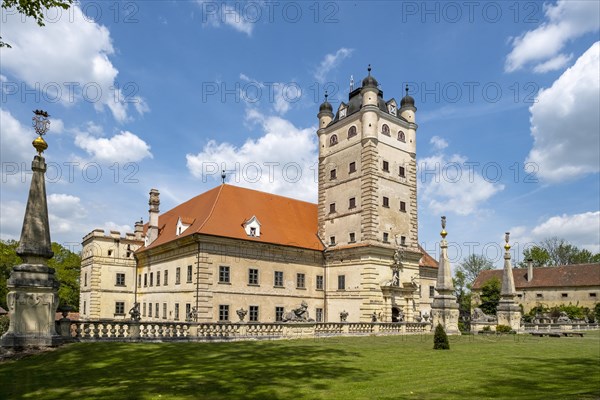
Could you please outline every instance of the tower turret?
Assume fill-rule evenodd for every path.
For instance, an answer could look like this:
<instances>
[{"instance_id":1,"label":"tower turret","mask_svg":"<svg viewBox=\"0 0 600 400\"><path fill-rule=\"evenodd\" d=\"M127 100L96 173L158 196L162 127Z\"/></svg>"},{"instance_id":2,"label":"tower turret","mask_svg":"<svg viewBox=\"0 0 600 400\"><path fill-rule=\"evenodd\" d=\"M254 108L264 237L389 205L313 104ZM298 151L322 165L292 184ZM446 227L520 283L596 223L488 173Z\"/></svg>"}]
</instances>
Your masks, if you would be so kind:
<instances>
[{"instance_id":1,"label":"tower turret","mask_svg":"<svg viewBox=\"0 0 600 400\"><path fill-rule=\"evenodd\" d=\"M400 115L404 118L409 122L415 123L415 111L416 113L415 101L413 97L409 95L409 89L407 84L405 88L406 94L401 100L400 106Z\"/></svg>"}]
</instances>

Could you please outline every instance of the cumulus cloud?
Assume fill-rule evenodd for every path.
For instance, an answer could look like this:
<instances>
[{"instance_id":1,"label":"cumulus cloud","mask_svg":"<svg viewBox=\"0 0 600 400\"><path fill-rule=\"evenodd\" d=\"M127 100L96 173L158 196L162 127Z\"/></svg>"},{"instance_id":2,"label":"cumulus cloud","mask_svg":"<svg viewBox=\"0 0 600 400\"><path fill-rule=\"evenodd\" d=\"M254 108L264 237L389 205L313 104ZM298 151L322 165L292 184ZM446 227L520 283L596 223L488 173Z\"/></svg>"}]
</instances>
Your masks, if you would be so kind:
<instances>
[{"instance_id":1,"label":"cumulus cloud","mask_svg":"<svg viewBox=\"0 0 600 400\"><path fill-rule=\"evenodd\" d=\"M598 16L600 12L600 2L594 1L559 0L555 5L544 5L547 21L534 30L528 31L518 37L510 39L513 48L506 58L505 67L505 72L512 72L518 70L531 63L535 63L534 72L545 72L562 68L569 61L569 56L560 53L568 42L587 33L599 31L600 27L600 20Z\"/></svg>"},{"instance_id":2,"label":"cumulus cloud","mask_svg":"<svg viewBox=\"0 0 600 400\"><path fill-rule=\"evenodd\" d=\"M600 211L568 215L564 214L552 217L533 228L531 232L534 239L542 240L550 236L558 236L565 239L580 248L585 248L592 252L596 253L600 252Z\"/></svg>"},{"instance_id":3,"label":"cumulus cloud","mask_svg":"<svg viewBox=\"0 0 600 400\"><path fill-rule=\"evenodd\" d=\"M2 222L0 225L0 239L5 240L18 240L20 236L25 208L25 204L18 201L10 200L12 201L4 201L0 202L0 214Z\"/></svg>"},{"instance_id":4,"label":"cumulus cloud","mask_svg":"<svg viewBox=\"0 0 600 400\"><path fill-rule=\"evenodd\" d=\"M327 54L321 62L315 71L314 76L317 81L321 83L325 82L327 78L327 74L332 70L340 65L343 60L351 56L354 50L349 48L341 48L334 53Z\"/></svg>"},{"instance_id":5,"label":"cumulus cloud","mask_svg":"<svg viewBox=\"0 0 600 400\"><path fill-rule=\"evenodd\" d=\"M440 151L433 156L419 159L418 163L419 195L424 203L433 213L440 214L451 212L464 216L476 214L484 203L497 193L504 189L504 185L493 182L493 179L486 179L474 168L469 168L468 159L458 154L448 155ZM435 149L442 150L448 146L447 141L435 135L431 140Z\"/></svg>"},{"instance_id":6,"label":"cumulus cloud","mask_svg":"<svg viewBox=\"0 0 600 400\"><path fill-rule=\"evenodd\" d=\"M12 49L0 48L0 55L2 59L2 67L16 78L25 82L28 86L41 92L42 99L57 101L66 106L83 101L93 104L98 111L108 107L116 120L122 122L128 120L128 105L131 99L124 99L115 81L118 71L108 57L115 53L108 28L86 18L78 4L72 6L70 10L40 29L32 18L22 20L19 14L3 14L3 38L12 45Z\"/></svg>"},{"instance_id":7,"label":"cumulus cloud","mask_svg":"<svg viewBox=\"0 0 600 400\"><path fill-rule=\"evenodd\" d=\"M230 27L239 32L244 33L249 36L251 36L254 28L254 22L257 16L249 14L241 13L240 7L228 4L202 0L196 0L202 9L202 22L207 25L214 27L219 27L224 25ZM246 10L252 10L251 6Z\"/></svg>"},{"instance_id":8,"label":"cumulus cloud","mask_svg":"<svg viewBox=\"0 0 600 400\"><path fill-rule=\"evenodd\" d=\"M249 107L254 107L268 103L271 109L278 114L283 115L291 108L292 104L296 103L302 96L301 86L294 82L263 82L241 73L238 78L247 83L241 85L240 92L241 99L244 100Z\"/></svg>"},{"instance_id":9,"label":"cumulus cloud","mask_svg":"<svg viewBox=\"0 0 600 400\"><path fill-rule=\"evenodd\" d=\"M150 147L146 142L136 135L128 131L122 131L110 138L96 137L90 135L86 133L81 133L76 136L75 141L76 145L87 152L93 159L102 162L135 162L140 161L146 157L153 158Z\"/></svg>"},{"instance_id":10,"label":"cumulus cloud","mask_svg":"<svg viewBox=\"0 0 600 400\"><path fill-rule=\"evenodd\" d=\"M31 142L35 137L31 128L23 126L8 110L0 108L0 154L4 163L11 162L17 162L30 161L35 153L33 148Z\"/></svg>"},{"instance_id":11,"label":"cumulus cloud","mask_svg":"<svg viewBox=\"0 0 600 400\"><path fill-rule=\"evenodd\" d=\"M265 116L255 110L250 110L250 118L261 125L264 135L256 139L249 139L240 147L226 142L219 142L212 140L206 144L199 153L186 155L188 169L193 176L202 179L220 179L221 170L226 169L228 176L227 181L236 185L316 202L317 184L317 143L314 133L315 127L302 129L295 126L289 121L277 116Z\"/></svg>"},{"instance_id":12,"label":"cumulus cloud","mask_svg":"<svg viewBox=\"0 0 600 400\"><path fill-rule=\"evenodd\" d=\"M526 161L538 165L539 177L549 182L557 182L576 178L589 173L597 173L600 168L600 119L598 113L600 106L600 42L596 42L568 69L548 88L541 91L537 97L537 102L530 107L531 132L534 139L534 143Z\"/></svg>"}]
</instances>

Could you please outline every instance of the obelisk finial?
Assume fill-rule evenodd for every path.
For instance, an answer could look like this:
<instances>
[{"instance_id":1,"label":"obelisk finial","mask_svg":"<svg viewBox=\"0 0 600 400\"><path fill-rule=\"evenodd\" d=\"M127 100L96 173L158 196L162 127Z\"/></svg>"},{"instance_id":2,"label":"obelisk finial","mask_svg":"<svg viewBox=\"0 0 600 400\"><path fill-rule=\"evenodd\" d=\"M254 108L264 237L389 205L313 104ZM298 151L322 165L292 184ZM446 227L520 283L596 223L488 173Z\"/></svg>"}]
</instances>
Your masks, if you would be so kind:
<instances>
[{"instance_id":1,"label":"obelisk finial","mask_svg":"<svg viewBox=\"0 0 600 400\"><path fill-rule=\"evenodd\" d=\"M509 251L511 247L509 243L510 236L510 232L505 232L505 243L504 247L507 252Z\"/></svg>"},{"instance_id":2,"label":"obelisk finial","mask_svg":"<svg viewBox=\"0 0 600 400\"><path fill-rule=\"evenodd\" d=\"M33 146L37 151L40 156L48 147L48 145L42 136L47 133L50 124L49 115L46 111L40 110L34 110L34 117L32 117L33 122L33 126L38 136L32 143Z\"/></svg>"},{"instance_id":3,"label":"obelisk finial","mask_svg":"<svg viewBox=\"0 0 600 400\"><path fill-rule=\"evenodd\" d=\"M444 240L447 235L447 231L445 230L446 224L446 218L447 217L443 216L441 218L442 232L441 230L440 235L442 236L442 240L443 238Z\"/></svg>"}]
</instances>

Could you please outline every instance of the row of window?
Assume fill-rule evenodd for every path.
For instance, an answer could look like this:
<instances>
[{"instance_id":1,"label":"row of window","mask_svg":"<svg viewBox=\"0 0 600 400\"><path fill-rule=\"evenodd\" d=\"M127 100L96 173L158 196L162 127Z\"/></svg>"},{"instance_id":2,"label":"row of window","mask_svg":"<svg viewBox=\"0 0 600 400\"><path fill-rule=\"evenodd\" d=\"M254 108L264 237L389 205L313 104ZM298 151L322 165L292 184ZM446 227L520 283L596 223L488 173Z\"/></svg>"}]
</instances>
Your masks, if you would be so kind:
<instances>
[{"instance_id":1,"label":"row of window","mask_svg":"<svg viewBox=\"0 0 600 400\"><path fill-rule=\"evenodd\" d=\"M231 268L228 266L219 266L219 283L227 284L231 283ZM248 268L248 285L259 285L259 270L255 268ZM273 285L276 287L284 287L284 271L274 271ZM302 273L296 273L296 288L301 289L306 289L306 274ZM316 290L323 290L324 282L322 275L316 275Z\"/></svg>"},{"instance_id":2,"label":"row of window","mask_svg":"<svg viewBox=\"0 0 600 400\"><path fill-rule=\"evenodd\" d=\"M356 236L355 232L350 232L349 235L349 239L348 243L355 243L356 241ZM389 233L383 231L382 240L385 243L390 243L389 238ZM330 236L330 240L329 245L333 246L337 244L336 236ZM406 246L406 237L404 236L400 236L400 244L404 246L405 244Z\"/></svg>"},{"instance_id":3,"label":"row of window","mask_svg":"<svg viewBox=\"0 0 600 400\"><path fill-rule=\"evenodd\" d=\"M357 130L356 126L351 126L347 132L347 138L349 139L357 135ZM383 123L381 132L382 134L391 137L391 134L389 126ZM398 131L397 136L397 140L402 142L406 142L406 137L404 131ZM336 134L335 134L330 137L330 146L333 146L339 143L338 138Z\"/></svg>"},{"instance_id":4,"label":"row of window","mask_svg":"<svg viewBox=\"0 0 600 400\"><path fill-rule=\"evenodd\" d=\"M355 208L356 208L356 199L357 198L353 197L349 199L348 204L348 209L351 210ZM383 196L382 199L382 206L386 208L390 208L390 204L389 197ZM336 205L335 201L334 203L329 203L329 213L332 214L337 212ZM400 201L399 208L400 212L406 212L406 202L404 201Z\"/></svg>"},{"instance_id":5,"label":"row of window","mask_svg":"<svg viewBox=\"0 0 600 400\"><path fill-rule=\"evenodd\" d=\"M154 272L144 273L143 278L143 286L146 287L150 286L150 287L154 286ZM187 268L186 283L192 283L193 279L193 266L188 264ZM175 284L177 285L181 283L181 267L176 267L175 272ZM168 285L169 277L168 270L164 270L162 277L162 285ZM161 271L156 271L156 286L161 286ZM140 273L138 276L138 287L142 287L142 276Z\"/></svg>"},{"instance_id":6,"label":"row of window","mask_svg":"<svg viewBox=\"0 0 600 400\"><path fill-rule=\"evenodd\" d=\"M349 163L348 172L350 174L354 173L357 171L356 166L356 161L355 163L354 161ZM382 160L382 171L385 172L390 172L389 165L389 161ZM404 166L399 166L399 170L398 171L399 175L402 179L406 177L406 170ZM337 179L337 168L336 170L335 168L330 170L330 180L334 180Z\"/></svg>"},{"instance_id":7,"label":"row of window","mask_svg":"<svg viewBox=\"0 0 600 400\"><path fill-rule=\"evenodd\" d=\"M230 305L219 305L219 311L218 320L222 322L226 322L230 321ZM259 322L260 316L259 306L254 305L250 305L248 310L249 322ZM283 319L284 307L280 306L275 306L275 321L280 323ZM316 322L323 322L323 308L315 308L315 318Z\"/></svg>"},{"instance_id":8,"label":"row of window","mask_svg":"<svg viewBox=\"0 0 600 400\"><path fill-rule=\"evenodd\" d=\"M589 292L589 297L592 298L596 298L597 296L598 295L594 292ZM570 294L566 293L561 293L561 297L564 298L568 298ZM536 296L536 298L542 298L544 297L543 293L537 293ZM522 297L521 293L517 296Z\"/></svg>"}]
</instances>

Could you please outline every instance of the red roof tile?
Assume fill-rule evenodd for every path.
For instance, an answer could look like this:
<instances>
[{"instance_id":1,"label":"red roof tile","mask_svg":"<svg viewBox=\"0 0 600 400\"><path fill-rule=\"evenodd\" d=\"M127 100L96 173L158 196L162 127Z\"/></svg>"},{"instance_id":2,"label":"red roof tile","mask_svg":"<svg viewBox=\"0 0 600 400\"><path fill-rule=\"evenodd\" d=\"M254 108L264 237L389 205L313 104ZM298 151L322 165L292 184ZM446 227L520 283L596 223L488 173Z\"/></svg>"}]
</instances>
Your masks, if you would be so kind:
<instances>
[{"instance_id":1,"label":"red roof tile","mask_svg":"<svg viewBox=\"0 0 600 400\"><path fill-rule=\"evenodd\" d=\"M533 278L531 282L527 282L527 269L513 269L514 280L516 289L551 287L575 287L600 286L600 263L584 264L549 267L533 268ZM485 282L495 277L502 281L503 270L488 270L480 272L473 284L473 289L480 289Z\"/></svg>"},{"instance_id":2,"label":"red roof tile","mask_svg":"<svg viewBox=\"0 0 600 400\"><path fill-rule=\"evenodd\" d=\"M159 236L152 244L139 250L143 251L169 242L179 237L184 237L195 233L225 237L304 248L314 250L323 250L323 246L317 235L317 205L315 204L254 190L223 184L191 199L160 215L158 223L159 229ZM251 237L246 234L243 223L255 215L261 225L260 237ZM180 217L184 220L194 222L177 237L176 230L177 222Z\"/></svg>"},{"instance_id":3,"label":"red roof tile","mask_svg":"<svg viewBox=\"0 0 600 400\"><path fill-rule=\"evenodd\" d=\"M419 250L420 250L423 255L420 260L419 262L419 266L437 268L439 263L424 250L421 246L422 245L418 245Z\"/></svg>"}]
</instances>

